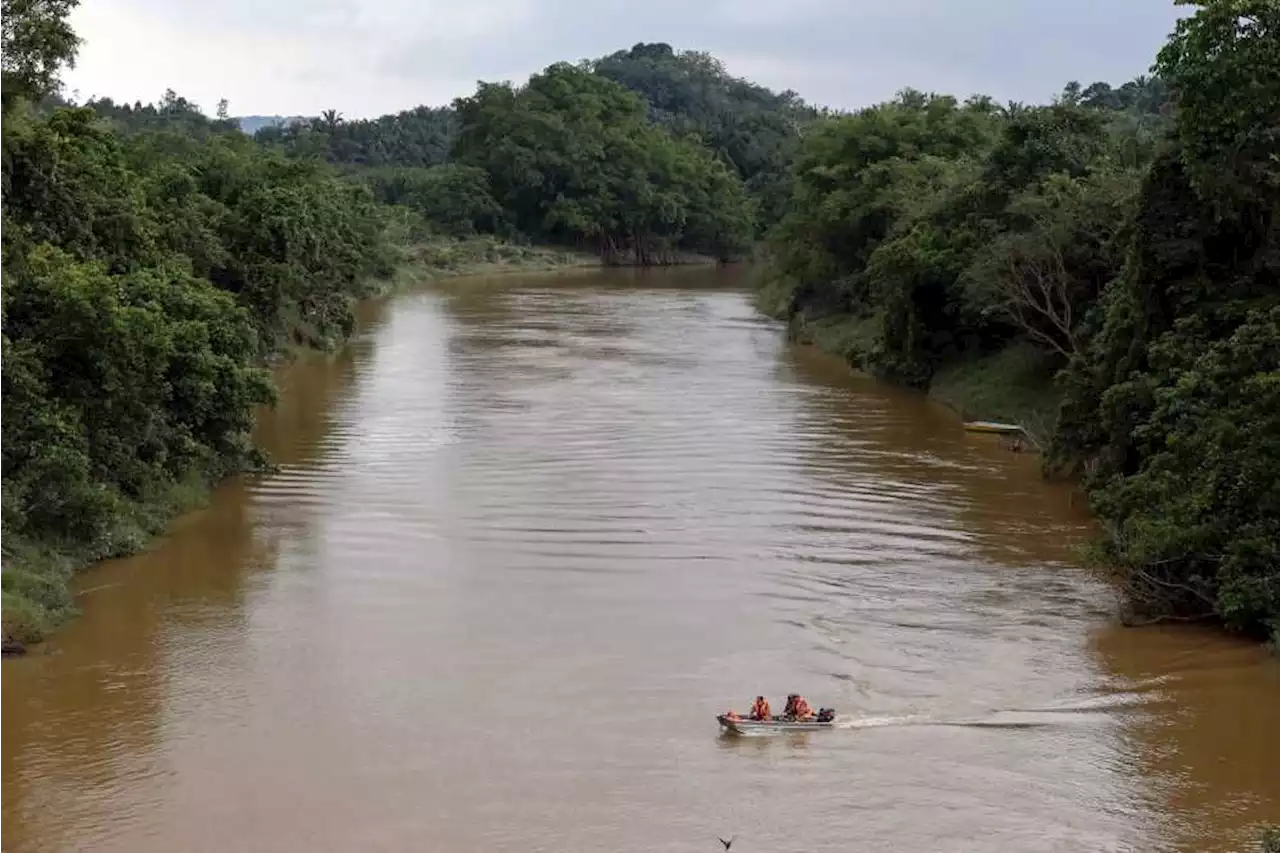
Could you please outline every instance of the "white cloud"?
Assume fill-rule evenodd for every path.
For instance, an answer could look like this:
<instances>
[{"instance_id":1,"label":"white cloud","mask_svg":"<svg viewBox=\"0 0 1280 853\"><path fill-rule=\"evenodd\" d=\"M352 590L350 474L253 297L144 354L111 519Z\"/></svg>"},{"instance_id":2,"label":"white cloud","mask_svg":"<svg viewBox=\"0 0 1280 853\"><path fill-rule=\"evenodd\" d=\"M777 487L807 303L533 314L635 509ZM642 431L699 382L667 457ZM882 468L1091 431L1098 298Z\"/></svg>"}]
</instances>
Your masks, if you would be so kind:
<instances>
[{"instance_id":1,"label":"white cloud","mask_svg":"<svg viewBox=\"0 0 1280 853\"><path fill-rule=\"evenodd\" d=\"M495 0L359 3L334 2L296 6L287 2L163 4L122 0L95 0L77 8L70 21L84 40L76 67L63 75L67 91L78 91L81 98L106 95L122 101L153 101L169 87L210 111L220 98L228 98L233 114L315 114L332 107L349 116L373 116L422 104L443 104L474 89L477 76L451 68L471 47L523 25L534 11L528 0ZM421 59L404 74L387 65L397 52ZM275 10L255 18L252 9ZM292 17L278 14L293 5Z\"/></svg>"},{"instance_id":2,"label":"white cloud","mask_svg":"<svg viewBox=\"0 0 1280 853\"><path fill-rule=\"evenodd\" d=\"M273 104L304 100L308 95L306 83L297 79L296 71L312 60L316 45L286 36L260 36L251 32L201 31L182 27L173 21L141 14L120 4L101 2L82 5L73 15L72 24L84 40L75 68L63 75L66 89L83 97L110 96L119 100L156 101L168 87L211 110L220 96L243 102L247 112L258 106L270 109Z\"/></svg>"},{"instance_id":3,"label":"white cloud","mask_svg":"<svg viewBox=\"0 0 1280 853\"><path fill-rule=\"evenodd\" d=\"M641 41L664 40L678 48L707 50L723 58L731 72L779 89L791 87L812 103L852 108L886 98L905 86L964 95L981 90L1001 100L1045 100L1069 79L1121 81L1145 72L1179 11L1167 0L893 0L459 0L88 0L73 13L72 24L86 41L76 69L65 74L67 89L124 100L156 100L167 87L211 110L219 97L229 99L233 113L314 114L332 107L351 117L376 115L424 104L442 104L473 91L477 79L519 81L553 61L599 56Z\"/></svg>"}]
</instances>

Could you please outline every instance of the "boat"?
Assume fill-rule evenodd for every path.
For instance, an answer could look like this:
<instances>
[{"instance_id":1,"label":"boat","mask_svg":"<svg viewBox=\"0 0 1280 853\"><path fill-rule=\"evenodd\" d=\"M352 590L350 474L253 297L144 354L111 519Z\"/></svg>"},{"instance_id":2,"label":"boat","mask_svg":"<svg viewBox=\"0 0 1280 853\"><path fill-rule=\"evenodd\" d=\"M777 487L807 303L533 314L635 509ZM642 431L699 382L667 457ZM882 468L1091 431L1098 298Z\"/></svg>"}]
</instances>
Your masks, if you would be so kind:
<instances>
[{"instance_id":1,"label":"boat","mask_svg":"<svg viewBox=\"0 0 1280 853\"><path fill-rule=\"evenodd\" d=\"M755 720L745 717L720 714L716 719L727 732L746 735L792 732L804 732L830 729L834 727L835 718L821 721L815 720L803 721L774 717L768 720Z\"/></svg>"},{"instance_id":2,"label":"boat","mask_svg":"<svg viewBox=\"0 0 1280 853\"><path fill-rule=\"evenodd\" d=\"M965 422L964 427L967 431L984 433L1011 434L1022 433L1024 429L1020 426L1015 424L1007 424L985 421Z\"/></svg>"}]
</instances>

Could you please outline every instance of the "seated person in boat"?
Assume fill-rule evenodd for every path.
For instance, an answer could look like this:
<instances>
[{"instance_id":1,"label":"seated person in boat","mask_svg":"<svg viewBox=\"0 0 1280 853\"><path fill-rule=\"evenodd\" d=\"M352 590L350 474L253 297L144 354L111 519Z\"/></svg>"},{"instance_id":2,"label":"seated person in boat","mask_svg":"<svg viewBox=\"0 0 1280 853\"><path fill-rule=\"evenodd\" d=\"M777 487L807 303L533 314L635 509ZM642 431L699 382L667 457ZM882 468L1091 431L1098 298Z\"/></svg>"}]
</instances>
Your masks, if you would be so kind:
<instances>
[{"instance_id":1,"label":"seated person in boat","mask_svg":"<svg viewBox=\"0 0 1280 853\"><path fill-rule=\"evenodd\" d=\"M766 721L771 719L771 710L768 701L762 696L757 696L751 708L749 716L751 720L761 720Z\"/></svg>"},{"instance_id":2,"label":"seated person in boat","mask_svg":"<svg viewBox=\"0 0 1280 853\"><path fill-rule=\"evenodd\" d=\"M808 720L814 716L812 709L804 698L798 694L789 694L787 704L782 717L799 721Z\"/></svg>"}]
</instances>

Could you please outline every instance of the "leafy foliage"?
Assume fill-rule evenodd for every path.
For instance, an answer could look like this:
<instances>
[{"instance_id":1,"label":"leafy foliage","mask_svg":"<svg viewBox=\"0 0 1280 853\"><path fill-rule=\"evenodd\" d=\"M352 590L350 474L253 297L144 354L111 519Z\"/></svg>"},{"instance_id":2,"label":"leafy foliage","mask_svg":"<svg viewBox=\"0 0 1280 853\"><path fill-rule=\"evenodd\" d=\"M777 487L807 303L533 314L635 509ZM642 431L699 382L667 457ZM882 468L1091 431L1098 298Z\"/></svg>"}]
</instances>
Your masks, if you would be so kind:
<instances>
[{"instance_id":1,"label":"leafy foliage","mask_svg":"<svg viewBox=\"0 0 1280 853\"><path fill-rule=\"evenodd\" d=\"M1011 352L1039 352L1016 362L1038 368L1042 387L1056 386L1063 403L1055 425L1025 423L1029 431L1052 436L1046 461L1051 470L1083 470L1094 507L1108 531L1101 549L1118 572L1136 617L1217 618L1233 629L1259 634L1280 632L1280 247L1280 7L1268 0L1203 0L1195 14L1181 21L1157 60L1158 74L1120 86L1069 84L1052 105L997 107L981 97L960 105L951 99L905 91L896 101L812 126L801 145L788 211L773 235L770 298L798 329L846 328L837 338L851 360L882 375L925 387L941 372L951 394ZM1016 400L1004 399L1003 411L1026 410Z\"/></svg>"},{"instance_id":2,"label":"leafy foliage","mask_svg":"<svg viewBox=\"0 0 1280 853\"><path fill-rule=\"evenodd\" d=\"M1276 106L1280 101L1280 5L1272 0L1178 0L1179 5L1197 6L1196 13L1179 21L1173 36L1158 55L1158 69L1174 92L1179 107L1175 132L1184 149L1193 183L1204 196L1225 205L1255 195L1255 186L1260 193L1274 192L1280 182L1280 165L1275 152L1280 149L1280 120Z\"/></svg>"},{"instance_id":3,"label":"leafy foliage","mask_svg":"<svg viewBox=\"0 0 1280 853\"><path fill-rule=\"evenodd\" d=\"M87 108L34 109L23 97L6 98L3 127L3 436L4 630L6 639L31 640L71 605L65 582L75 563L136 550L206 483L261 461L248 438L254 408L273 397L261 360L289 342L329 344L351 328L350 301L370 277L390 273L381 209L368 189L340 178L321 164L292 161L266 150L221 120L208 120L190 103L170 93L159 106L120 107L100 101ZM57 66L69 57L64 4L6 3L6 37L36 52L13 66L25 75L23 94L48 103ZM36 39L32 28L52 31Z\"/></svg>"},{"instance_id":4,"label":"leafy foliage","mask_svg":"<svg viewBox=\"0 0 1280 853\"><path fill-rule=\"evenodd\" d=\"M590 64L593 71L645 97L651 119L679 136L696 136L735 169L758 205L761 225L768 225L780 220L786 201L788 169L798 149L802 130L818 117L818 111L805 104L794 91L776 92L730 75L720 61L705 52L675 51L664 43L638 44L628 51L619 51Z\"/></svg>"},{"instance_id":5,"label":"leafy foliage","mask_svg":"<svg viewBox=\"0 0 1280 853\"><path fill-rule=\"evenodd\" d=\"M488 175L483 169L451 163L429 168L399 167L385 167L358 171L354 175L369 185L378 201L385 204L402 205L416 212L438 232L452 236L468 236L479 233L499 233L509 230L508 215L491 194Z\"/></svg>"},{"instance_id":6,"label":"leafy foliage","mask_svg":"<svg viewBox=\"0 0 1280 853\"><path fill-rule=\"evenodd\" d=\"M628 257L641 264L666 262L678 248L728 257L744 248L752 232L752 211L740 179L695 141L675 138L666 130L648 122L645 102L622 87L581 67L558 63L517 89L507 84L481 84L476 95L455 102L461 127L453 150L459 163L484 170L496 197L521 232L537 238L571 244L594 244L608 261Z\"/></svg>"},{"instance_id":7,"label":"leafy foliage","mask_svg":"<svg viewBox=\"0 0 1280 853\"><path fill-rule=\"evenodd\" d=\"M319 158L335 164L375 167L430 167L445 163L456 131L456 117L450 108L420 107L371 120L344 120L340 114L332 110L312 119L267 125L257 129L255 136L260 142L277 147L294 156Z\"/></svg>"},{"instance_id":8,"label":"leafy foliage","mask_svg":"<svg viewBox=\"0 0 1280 853\"><path fill-rule=\"evenodd\" d=\"M1109 214L1127 201L1125 175L1106 154L1114 146L1105 117L1092 109L1066 103L1036 108L1013 106L999 111L981 97L962 104L949 97L905 91L893 102L814 126L797 161L791 209L774 233L774 273L792 284L787 314L801 323L826 315L845 313L874 320L878 334L851 357L866 368L911 384L925 385L941 363L968 353L991 351L1024 334L1069 355L1072 333L1062 334L1059 320L1081 316L1106 279L1116 252Z\"/></svg>"},{"instance_id":9,"label":"leafy foliage","mask_svg":"<svg viewBox=\"0 0 1280 853\"><path fill-rule=\"evenodd\" d=\"M56 76L61 65L72 64L79 40L65 19L72 9L79 5L79 0L4 0L0 8L2 39L0 47L0 62L2 66L3 98L7 107L15 97L37 98L56 89Z\"/></svg>"},{"instance_id":10,"label":"leafy foliage","mask_svg":"<svg viewBox=\"0 0 1280 853\"><path fill-rule=\"evenodd\" d=\"M1272 3L1208 2L1178 27L1158 62L1177 99L1173 142L1147 173L1132 224L1133 234L1123 271L1106 291L1100 325L1086 353L1065 376L1066 399L1053 459L1060 464L1085 460L1093 503L1108 526L1107 553L1123 567L1137 614L1148 618L1217 615L1233 628L1259 634L1280 632L1280 479L1280 404L1276 391L1280 378L1280 185L1276 178L1276 93L1280 91L1280 12Z\"/></svg>"}]
</instances>

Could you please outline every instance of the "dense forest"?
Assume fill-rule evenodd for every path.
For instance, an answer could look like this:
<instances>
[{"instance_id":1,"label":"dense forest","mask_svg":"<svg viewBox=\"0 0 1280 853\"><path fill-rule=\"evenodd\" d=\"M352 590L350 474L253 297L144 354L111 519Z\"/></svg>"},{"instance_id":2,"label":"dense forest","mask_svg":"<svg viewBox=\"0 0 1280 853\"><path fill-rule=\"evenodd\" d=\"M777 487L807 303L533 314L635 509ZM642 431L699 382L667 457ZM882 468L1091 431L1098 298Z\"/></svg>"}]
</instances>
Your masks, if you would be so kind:
<instances>
[{"instance_id":1,"label":"dense forest","mask_svg":"<svg viewBox=\"0 0 1280 853\"><path fill-rule=\"evenodd\" d=\"M1048 473L1081 475L1106 533L1097 555L1119 573L1134 620L1218 618L1229 627L1262 636L1280 633L1280 115L1280 6L1270 0L1208 1L1182 20L1154 64L1156 75L1121 86L1070 84L1050 106L1007 105L905 91L893 102L820 122L805 136L794 164L792 195L771 242L771 275L761 299L804 336L820 341L870 372L947 395L976 414L1016 419L1044 444Z\"/></svg>"},{"instance_id":2,"label":"dense forest","mask_svg":"<svg viewBox=\"0 0 1280 853\"><path fill-rule=\"evenodd\" d=\"M748 249L753 230L752 208L739 175L695 139L675 136L663 126L649 122L644 100L612 81L583 68L560 63L533 77L519 90L505 84L482 84L475 96L457 101L459 128L454 150L458 163L487 173L494 196L521 232L556 242L596 245L606 258L629 257L642 264L665 261L675 249L699 251L727 259Z\"/></svg>"},{"instance_id":3,"label":"dense forest","mask_svg":"<svg viewBox=\"0 0 1280 853\"><path fill-rule=\"evenodd\" d=\"M778 93L732 76L712 55L646 43L593 61L554 65L518 88L505 84L482 84L477 94L441 108L420 107L371 120L346 120L335 110L309 120L268 125L255 131L258 140L294 156L321 159L370 184L381 201L409 206L436 221L446 221L450 233L523 233L531 237L593 245L607 257L653 263L670 257L673 249L688 249L725 257L740 255L751 241L779 219L786 201L788 172L804 129L821 115L792 92ZM495 198L487 197L476 173L449 167L476 164L487 157L486 171L503 185L494 189L510 216L494 216ZM523 141L489 153L479 142L510 131ZM652 208L641 221L623 222L618 207L647 205ZM552 206L565 191L577 207ZM627 132L644 137L629 143Z\"/></svg>"},{"instance_id":4,"label":"dense forest","mask_svg":"<svg viewBox=\"0 0 1280 853\"><path fill-rule=\"evenodd\" d=\"M697 137L733 168L756 203L757 225L763 229L775 223L781 216L787 200L787 176L804 129L821 114L803 102L794 91L776 92L730 75L721 62L707 53L692 51L677 52L665 43L635 45L631 50L614 53L587 65L597 74L622 85L646 99L650 119L681 137Z\"/></svg>"}]
</instances>

